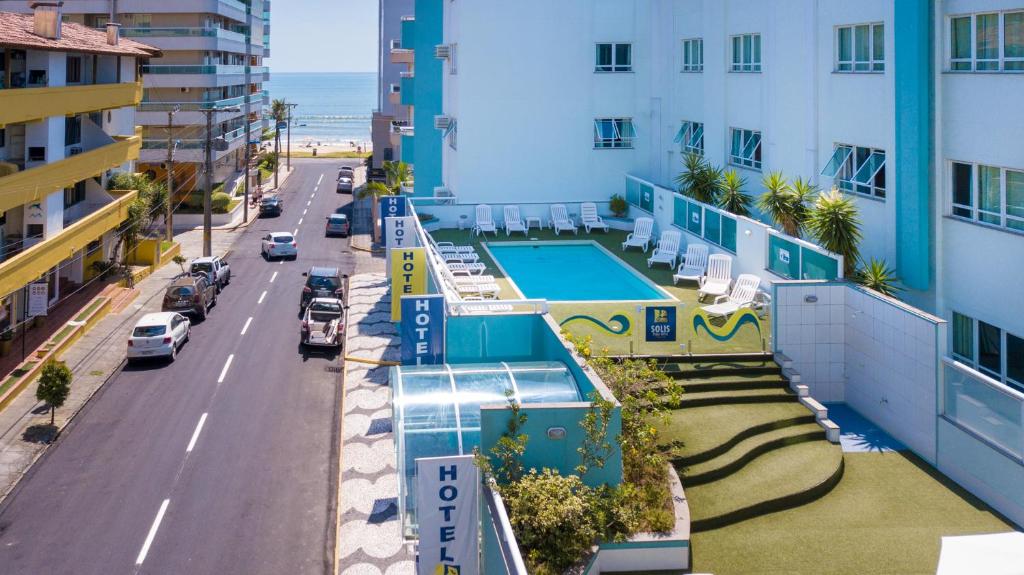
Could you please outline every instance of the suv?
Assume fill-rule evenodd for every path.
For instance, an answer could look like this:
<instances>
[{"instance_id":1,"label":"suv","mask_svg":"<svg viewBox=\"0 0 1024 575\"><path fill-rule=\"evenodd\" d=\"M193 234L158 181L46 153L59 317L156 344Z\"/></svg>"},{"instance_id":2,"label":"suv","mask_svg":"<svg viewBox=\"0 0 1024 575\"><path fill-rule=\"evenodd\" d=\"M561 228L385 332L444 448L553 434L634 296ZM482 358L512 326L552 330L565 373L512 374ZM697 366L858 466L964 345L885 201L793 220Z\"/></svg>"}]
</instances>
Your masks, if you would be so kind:
<instances>
[{"instance_id":1,"label":"suv","mask_svg":"<svg viewBox=\"0 0 1024 575\"><path fill-rule=\"evenodd\" d=\"M332 298L343 299L343 289L342 278L338 268L324 267L312 267L309 271L302 274L307 278L300 299L300 310L304 310L313 298Z\"/></svg>"},{"instance_id":2,"label":"suv","mask_svg":"<svg viewBox=\"0 0 1024 575\"><path fill-rule=\"evenodd\" d=\"M216 304L217 296L215 285L204 275L197 274L176 278L166 289L162 305L162 311L172 311L187 314L193 314L200 320L205 319L210 308Z\"/></svg>"},{"instance_id":3,"label":"suv","mask_svg":"<svg viewBox=\"0 0 1024 575\"><path fill-rule=\"evenodd\" d=\"M336 213L328 216L325 231L325 235L328 237L335 235L340 235L343 237L348 237L350 225L346 214L342 213Z\"/></svg>"},{"instance_id":4,"label":"suv","mask_svg":"<svg viewBox=\"0 0 1024 575\"><path fill-rule=\"evenodd\" d=\"M270 216L268 215L281 216L283 209L283 201L277 196L265 196L261 201L259 207L259 215L262 216Z\"/></svg>"},{"instance_id":5,"label":"suv","mask_svg":"<svg viewBox=\"0 0 1024 575\"><path fill-rule=\"evenodd\" d=\"M228 263L219 257L203 257L192 260L189 267L189 273L194 274L198 272L205 272L213 274L218 293L231 281L231 272Z\"/></svg>"}]
</instances>

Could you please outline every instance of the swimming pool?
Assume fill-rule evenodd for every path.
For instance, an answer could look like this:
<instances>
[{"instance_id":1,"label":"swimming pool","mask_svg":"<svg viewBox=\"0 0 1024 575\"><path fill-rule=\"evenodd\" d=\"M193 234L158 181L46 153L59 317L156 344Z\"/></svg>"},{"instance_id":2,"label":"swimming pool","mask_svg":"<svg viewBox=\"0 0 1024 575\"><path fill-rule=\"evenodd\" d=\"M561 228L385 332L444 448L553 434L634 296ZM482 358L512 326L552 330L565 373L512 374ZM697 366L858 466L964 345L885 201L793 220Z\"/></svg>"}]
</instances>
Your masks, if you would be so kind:
<instances>
[{"instance_id":1,"label":"swimming pool","mask_svg":"<svg viewBox=\"0 0 1024 575\"><path fill-rule=\"evenodd\" d=\"M510 242L490 243L485 245L497 263L525 298L542 298L551 301L630 301L671 299L670 295L642 276L602 247L592 241L570 242Z\"/></svg>"}]
</instances>

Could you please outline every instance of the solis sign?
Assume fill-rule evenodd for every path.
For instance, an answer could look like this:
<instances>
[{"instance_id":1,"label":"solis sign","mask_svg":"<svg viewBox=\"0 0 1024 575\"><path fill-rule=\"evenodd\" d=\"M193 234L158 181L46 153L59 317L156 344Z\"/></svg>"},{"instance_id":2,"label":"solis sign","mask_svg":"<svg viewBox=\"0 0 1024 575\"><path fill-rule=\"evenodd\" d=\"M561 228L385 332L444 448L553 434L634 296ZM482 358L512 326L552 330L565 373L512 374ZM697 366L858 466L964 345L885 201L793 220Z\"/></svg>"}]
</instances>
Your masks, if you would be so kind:
<instances>
[{"instance_id":1,"label":"solis sign","mask_svg":"<svg viewBox=\"0 0 1024 575\"><path fill-rule=\"evenodd\" d=\"M647 342L671 342L676 340L676 308L672 306L648 306L646 309L646 321L645 338Z\"/></svg>"},{"instance_id":2,"label":"solis sign","mask_svg":"<svg viewBox=\"0 0 1024 575\"><path fill-rule=\"evenodd\" d=\"M478 492L479 476L472 455L416 459L417 474L416 497L419 538L417 575L475 575L479 574L478 523Z\"/></svg>"}]
</instances>

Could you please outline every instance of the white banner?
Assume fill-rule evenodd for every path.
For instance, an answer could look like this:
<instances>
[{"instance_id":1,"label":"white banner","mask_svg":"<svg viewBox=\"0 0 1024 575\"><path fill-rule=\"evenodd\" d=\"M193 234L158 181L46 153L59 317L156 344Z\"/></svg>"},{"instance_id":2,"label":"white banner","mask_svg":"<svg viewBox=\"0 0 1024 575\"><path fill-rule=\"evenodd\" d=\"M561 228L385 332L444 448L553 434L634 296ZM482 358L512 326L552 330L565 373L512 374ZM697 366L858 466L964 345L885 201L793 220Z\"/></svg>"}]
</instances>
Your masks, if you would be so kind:
<instances>
[{"instance_id":1,"label":"white banner","mask_svg":"<svg viewBox=\"0 0 1024 575\"><path fill-rule=\"evenodd\" d=\"M416 493L417 517L419 534L418 553L418 575L477 575L479 571L478 469L474 464L472 455L416 459L417 473Z\"/></svg>"},{"instance_id":2,"label":"white banner","mask_svg":"<svg viewBox=\"0 0 1024 575\"><path fill-rule=\"evenodd\" d=\"M48 309L49 291L47 282L29 283L28 312L28 317L46 316Z\"/></svg>"},{"instance_id":3,"label":"white banner","mask_svg":"<svg viewBox=\"0 0 1024 575\"><path fill-rule=\"evenodd\" d=\"M415 231L415 217L409 216L401 217L385 217L385 230L384 241L386 256L386 270L389 276L391 271L390 261L391 251L392 248L401 248L418 247L419 244L417 235Z\"/></svg>"}]
</instances>

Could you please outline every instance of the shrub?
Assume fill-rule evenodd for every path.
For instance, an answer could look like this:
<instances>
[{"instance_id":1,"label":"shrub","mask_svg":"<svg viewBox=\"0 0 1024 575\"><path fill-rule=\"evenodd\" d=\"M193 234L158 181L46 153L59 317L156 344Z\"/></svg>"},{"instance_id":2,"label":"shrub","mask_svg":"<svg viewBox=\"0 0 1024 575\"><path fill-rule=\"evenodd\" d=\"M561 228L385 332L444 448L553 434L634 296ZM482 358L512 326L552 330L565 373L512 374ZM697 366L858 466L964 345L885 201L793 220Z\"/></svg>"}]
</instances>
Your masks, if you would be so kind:
<instances>
[{"instance_id":1,"label":"shrub","mask_svg":"<svg viewBox=\"0 0 1024 575\"><path fill-rule=\"evenodd\" d=\"M221 192L213 193L211 200L212 210L215 213L221 214L226 213L231 202L231 198L228 194Z\"/></svg>"},{"instance_id":2,"label":"shrub","mask_svg":"<svg viewBox=\"0 0 1024 575\"><path fill-rule=\"evenodd\" d=\"M620 194L613 194L610 199L609 206L610 211L617 217L624 217L628 211L628 204L625 198Z\"/></svg>"},{"instance_id":3,"label":"shrub","mask_svg":"<svg viewBox=\"0 0 1024 575\"><path fill-rule=\"evenodd\" d=\"M142 190L148 187L149 183L147 179L142 174L138 174L126 172L119 172L114 174L108 179L107 186L107 190Z\"/></svg>"}]
</instances>

